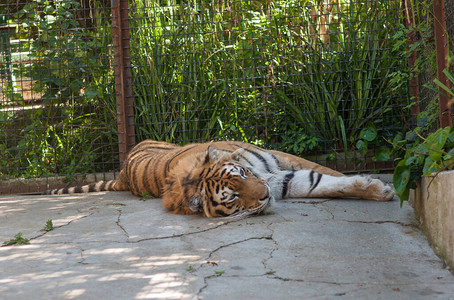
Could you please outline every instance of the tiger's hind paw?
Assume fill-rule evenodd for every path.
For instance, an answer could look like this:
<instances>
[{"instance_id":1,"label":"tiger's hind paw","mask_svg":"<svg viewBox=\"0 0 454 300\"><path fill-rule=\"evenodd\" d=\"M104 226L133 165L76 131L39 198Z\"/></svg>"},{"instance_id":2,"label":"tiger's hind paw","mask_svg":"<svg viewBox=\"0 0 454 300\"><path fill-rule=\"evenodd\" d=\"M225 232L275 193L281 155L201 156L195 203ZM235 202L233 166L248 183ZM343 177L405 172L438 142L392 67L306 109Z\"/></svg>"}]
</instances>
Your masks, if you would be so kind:
<instances>
[{"instance_id":1,"label":"tiger's hind paw","mask_svg":"<svg viewBox=\"0 0 454 300\"><path fill-rule=\"evenodd\" d=\"M394 196L394 192L393 188L389 185L384 183L378 179L373 179L369 177L363 177L364 181L363 186L364 194L360 196L365 199L371 200L382 201L388 201L392 200Z\"/></svg>"}]
</instances>

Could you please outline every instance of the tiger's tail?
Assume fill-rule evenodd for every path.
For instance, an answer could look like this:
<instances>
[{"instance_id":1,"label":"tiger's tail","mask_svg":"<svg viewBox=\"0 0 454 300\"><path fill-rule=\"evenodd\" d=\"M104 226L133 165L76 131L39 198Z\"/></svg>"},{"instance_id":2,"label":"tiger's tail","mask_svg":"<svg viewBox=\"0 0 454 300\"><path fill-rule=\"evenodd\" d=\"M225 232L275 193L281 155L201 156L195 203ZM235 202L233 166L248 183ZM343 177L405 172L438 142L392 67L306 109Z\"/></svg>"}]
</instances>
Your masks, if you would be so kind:
<instances>
[{"instance_id":1,"label":"tiger's tail","mask_svg":"<svg viewBox=\"0 0 454 300\"><path fill-rule=\"evenodd\" d=\"M44 195L61 195L66 194L83 193L87 193L103 191L116 191L115 185L117 181L118 180L112 180L108 181L101 181L82 186L70 187L68 187L57 189L48 190L42 193Z\"/></svg>"}]
</instances>

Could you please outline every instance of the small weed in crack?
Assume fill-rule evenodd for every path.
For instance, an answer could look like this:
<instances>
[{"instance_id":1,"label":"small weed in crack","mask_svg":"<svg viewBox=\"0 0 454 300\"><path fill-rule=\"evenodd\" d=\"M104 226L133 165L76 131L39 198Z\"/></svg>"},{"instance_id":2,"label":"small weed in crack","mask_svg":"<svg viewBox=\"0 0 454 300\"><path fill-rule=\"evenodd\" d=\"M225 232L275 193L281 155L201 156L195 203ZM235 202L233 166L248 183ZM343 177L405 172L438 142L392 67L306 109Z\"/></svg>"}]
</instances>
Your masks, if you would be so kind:
<instances>
[{"instance_id":1,"label":"small weed in crack","mask_svg":"<svg viewBox=\"0 0 454 300\"><path fill-rule=\"evenodd\" d=\"M22 237L22 233L20 232L14 236L14 238L8 241L3 242L3 245L1 246L18 246L27 244L31 244L30 243L29 239Z\"/></svg>"},{"instance_id":2,"label":"small weed in crack","mask_svg":"<svg viewBox=\"0 0 454 300\"><path fill-rule=\"evenodd\" d=\"M44 228L39 231L43 231L48 232L53 230L54 228L53 223L51 219L47 220L45 225Z\"/></svg>"}]
</instances>

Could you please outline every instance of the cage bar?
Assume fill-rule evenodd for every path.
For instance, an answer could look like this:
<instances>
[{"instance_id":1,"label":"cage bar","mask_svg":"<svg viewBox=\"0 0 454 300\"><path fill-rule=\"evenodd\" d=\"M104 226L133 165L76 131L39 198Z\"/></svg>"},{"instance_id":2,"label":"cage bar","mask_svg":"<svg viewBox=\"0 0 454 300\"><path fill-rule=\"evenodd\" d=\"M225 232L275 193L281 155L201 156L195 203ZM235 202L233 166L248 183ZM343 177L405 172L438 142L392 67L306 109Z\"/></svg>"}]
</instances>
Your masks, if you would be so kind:
<instances>
[{"instance_id":1,"label":"cage bar","mask_svg":"<svg viewBox=\"0 0 454 300\"><path fill-rule=\"evenodd\" d=\"M438 80L446 86L449 87L450 83L448 78L443 71L448 69L448 46L446 30L446 24L444 4L444 0L433 0L434 20L434 31L436 47L437 75ZM443 95L443 89L439 86L438 88L440 92L439 94L440 124L441 127L452 126L452 118L450 112L450 102L448 98Z\"/></svg>"},{"instance_id":2,"label":"cage bar","mask_svg":"<svg viewBox=\"0 0 454 300\"><path fill-rule=\"evenodd\" d=\"M129 43L130 38L128 13L129 9L128 4L128 0L112 0L112 33L114 41L114 58L115 80L117 107L117 118L119 142L118 141L120 163L122 164L126 159L128 152L135 144L134 115L134 109L132 89L131 62Z\"/></svg>"}]
</instances>

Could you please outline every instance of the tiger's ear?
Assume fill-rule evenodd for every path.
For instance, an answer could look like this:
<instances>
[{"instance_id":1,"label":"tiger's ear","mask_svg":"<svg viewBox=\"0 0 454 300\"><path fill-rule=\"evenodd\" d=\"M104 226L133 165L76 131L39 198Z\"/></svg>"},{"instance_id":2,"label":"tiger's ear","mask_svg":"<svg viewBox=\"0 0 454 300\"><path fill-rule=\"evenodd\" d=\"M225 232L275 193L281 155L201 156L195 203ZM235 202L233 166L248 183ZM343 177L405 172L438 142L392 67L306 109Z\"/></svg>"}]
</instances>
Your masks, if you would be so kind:
<instances>
[{"instance_id":1,"label":"tiger's ear","mask_svg":"<svg viewBox=\"0 0 454 300\"><path fill-rule=\"evenodd\" d=\"M220 154L218 150L214 147L213 146L209 146L206 152L205 163L212 162L212 163L217 162L220 158Z\"/></svg>"},{"instance_id":2,"label":"tiger's ear","mask_svg":"<svg viewBox=\"0 0 454 300\"><path fill-rule=\"evenodd\" d=\"M236 161L240 161L240 160L242 157L245 151L243 148L240 148L236 150L231 154L231 158Z\"/></svg>"},{"instance_id":3,"label":"tiger's ear","mask_svg":"<svg viewBox=\"0 0 454 300\"><path fill-rule=\"evenodd\" d=\"M203 210L203 201L200 195L199 194L195 194L188 199L188 203L187 204L189 209L194 212L202 212Z\"/></svg>"}]
</instances>

